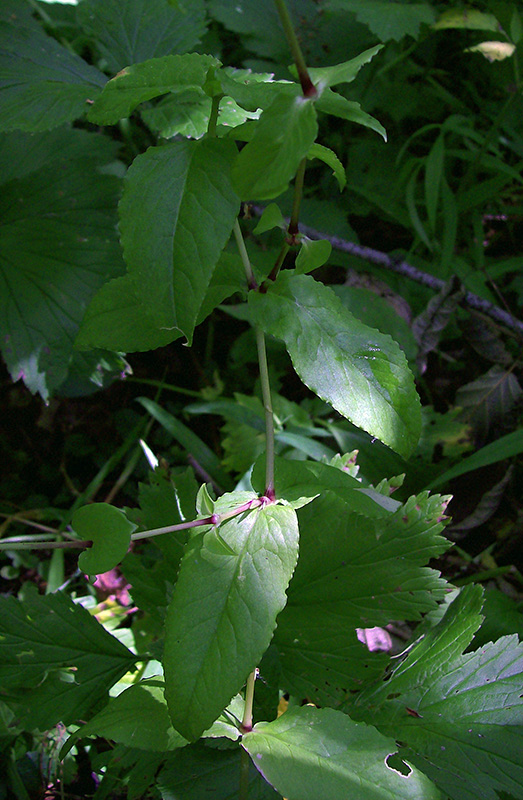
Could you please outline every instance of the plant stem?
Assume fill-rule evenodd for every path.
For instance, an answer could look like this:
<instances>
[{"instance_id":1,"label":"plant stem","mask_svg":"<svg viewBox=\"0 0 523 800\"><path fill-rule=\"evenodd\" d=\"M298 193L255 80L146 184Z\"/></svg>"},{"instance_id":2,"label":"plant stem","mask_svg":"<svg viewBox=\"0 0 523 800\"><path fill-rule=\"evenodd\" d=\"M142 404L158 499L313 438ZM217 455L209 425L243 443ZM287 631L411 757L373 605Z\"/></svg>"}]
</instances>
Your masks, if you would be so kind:
<instances>
[{"instance_id":1,"label":"plant stem","mask_svg":"<svg viewBox=\"0 0 523 800\"><path fill-rule=\"evenodd\" d=\"M233 229L236 242L239 252L245 271L249 288L254 290L258 288L258 285L254 275L241 230L238 219L236 219Z\"/></svg>"},{"instance_id":2,"label":"plant stem","mask_svg":"<svg viewBox=\"0 0 523 800\"><path fill-rule=\"evenodd\" d=\"M230 511L220 514L213 514L208 517L139 532L131 535L131 542L141 539L201 526L211 525L216 526L228 519L255 508L265 505L271 497L256 497L238 506ZM22 540L22 537L13 537L12 539L0 541L0 550L51 549L88 549L93 543L89 540L78 540L65 542L55 541L46 541L42 538L36 541L34 537L28 537L31 541Z\"/></svg>"},{"instance_id":3,"label":"plant stem","mask_svg":"<svg viewBox=\"0 0 523 800\"><path fill-rule=\"evenodd\" d=\"M223 95L212 96L212 101L211 110L208 122L207 133L207 137L212 138L216 137L216 128L219 110L219 106Z\"/></svg>"},{"instance_id":4,"label":"plant stem","mask_svg":"<svg viewBox=\"0 0 523 800\"><path fill-rule=\"evenodd\" d=\"M293 205L285 239L275 264L268 277L271 282L275 280L284 262L284 260L291 247L297 243L296 238L299 231L298 225L299 215L303 193L304 178L306 167L306 157L300 163L296 174L294 188L293 201Z\"/></svg>"},{"instance_id":5,"label":"plant stem","mask_svg":"<svg viewBox=\"0 0 523 800\"><path fill-rule=\"evenodd\" d=\"M241 751L240 777L239 796L239 800L247 800L248 796L249 778L250 756L242 746Z\"/></svg>"},{"instance_id":6,"label":"plant stem","mask_svg":"<svg viewBox=\"0 0 523 800\"><path fill-rule=\"evenodd\" d=\"M263 402L265 413L266 443L266 465L265 496L271 500L275 499L274 476L274 424L267 358L265 342L265 337L262 331L257 325L255 329Z\"/></svg>"},{"instance_id":7,"label":"plant stem","mask_svg":"<svg viewBox=\"0 0 523 800\"><path fill-rule=\"evenodd\" d=\"M271 501L275 499L274 482L274 424L265 340L262 330L256 325L255 331L263 401L265 412L266 446L266 477L265 496ZM256 281L245 245L238 220L236 219L233 230L238 248L245 270L249 287L254 290L260 289Z\"/></svg>"},{"instance_id":8,"label":"plant stem","mask_svg":"<svg viewBox=\"0 0 523 800\"><path fill-rule=\"evenodd\" d=\"M294 188L293 205L288 230L289 235L294 239L298 233L298 225L299 215L302 197L307 158L305 157L301 161L296 174Z\"/></svg>"},{"instance_id":9,"label":"plant stem","mask_svg":"<svg viewBox=\"0 0 523 800\"><path fill-rule=\"evenodd\" d=\"M244 733L252 731L252 714L255 683L258 672L259 671L255 668L249 676L247 680L245 695L245 705L244 714L240 729Z\"/></svg>"},{"instance_id":10,"label":"plant stem","mask_svg":"<svg viewBox=\"0 0 523 800\"><path fill-rule=\"evenodd\" d=\"M297 70L304 97L311 98L316 96L317 92L310 78L306 64L287 8L285 0L275 0L277 11Z\"/></svg>"}]
</instances>

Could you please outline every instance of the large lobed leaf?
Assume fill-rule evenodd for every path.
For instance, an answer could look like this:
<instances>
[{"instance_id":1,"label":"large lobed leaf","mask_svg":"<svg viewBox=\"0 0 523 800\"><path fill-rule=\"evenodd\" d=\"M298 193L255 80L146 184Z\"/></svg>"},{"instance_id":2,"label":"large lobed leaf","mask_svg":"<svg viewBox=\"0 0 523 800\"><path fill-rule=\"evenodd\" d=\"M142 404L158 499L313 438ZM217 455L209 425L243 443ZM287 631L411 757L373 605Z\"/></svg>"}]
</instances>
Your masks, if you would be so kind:
<instances>
[{"instance_id":1,"label":"large lobed leaf","mask_svg":"<svg viewBox=\"0 0 523 800\"><path fill-rule=\"evenodd\" d=\"M88 101L92 101L100 92L106 81L104 75L50 37L39 31L31 28L21 27L0 21L0 130L45 131L82 116L88 108Z\"/></svg>"},{"instance_id":2,"label":"large lobed leaf","mask_svg":"<svg viewBox=\"0 0 523 800\"><path fill-rule=\"evenodd\" d=\"M78 18L85 32L92 36L95 46L103 57L110 71L115 72L129 65L172 54L185 53L196 46L206 31L204 0L177 0L176 4L164 0L115 0L83 0L78 7Z\"/></svg>"},{"instance_id":3,"label":"large lobed leaf","mask_svg":"<svg viewBox=\"0 0 523 800\"><path fill-rule=\"evenodd\" d=\"M392 758L398 750L393 738L386 738L374 728L354 722L342 713L331 709L321 709L304 706L290 709L273 722L257 724L251 732L244 735L242 743L264 778L289 800L337 800L354 797L358 800L439 800L440 793L427 777L411 765L400 760L397 767Z\"/></svg>"},{"instance_id":4,"label":"large lobed leaf","mask_svg":"<svg viewBox=\"0 0 523 800\"><path fill-rule=\"evenodd\" d=\"M3 355L13 379L23 379L30 390L47 398L63 383L73 360L73 342L88 302L109 276L121 274L124 268L116 232L116 207L120 184L116 178L98 173L94 166L98 159L103 163L112 157L112 148L106 145L101 137L78 131L64 130L43 133L30 139L22 134L18 145L12 135L3 138L4 152L16 159L21 147L27 146L28 159L23 168L24 177L10 180L2 186L0 205L0 326Z\"/></svg>"},{"instance_id":5,"label":"large lobed leaf","mask_svg":"<svg viewBox=\"0 0 523 800\"><path fill-rule=\"evenodd\" d=\"M283 272L266 293L250 293L249 304L255 322L266 332L284 341L297 372L307 386L349 420L405 457L416 447L421 428L421 407L404 354L393 340L357 320L341 303L332 290L307 275L293 275Z\"/></svg>"},{"instance_id":6,"label":"large lobed leaf","mask_svg":"<svg viewBox=\"0 0 523 800\"><path fill-rule=\"evenodd\" d=\"M450 605L441 622L428 632L393 672L387 681L362 693L350 711L353 716L373 722L384 734L392 734L404 744L407 759L411 759L454 800L495 800L502 791L519 798L523 797L523 700L521 696L523 673L523 645L518 643L517 635L506 636L471 653L462 654L481 622L482 589L477 586L466 587Z\"/></svg>"},{"instance_id":7,"label":"large lobed leaf","mask_svg":"<svg viewBox=\"0 0 523 800\"><path fill-rule=\"evenodd\" d=\"M298 530L295 512L289 507L271 505L251 511L196 536L190 541L183 560L166 620L164 657L163 661L166 686L165 693L174 727L188 740L195 740L213 722L260 660L270 642L276 623L276 617L286 603L285 591L297 561Z\"/></svg>"},{"instance_id":8,"label":"large lobed leaf","mask_svg":"<svg viewBox=\"0 0 523 800\"><path fill-rule=\"evenodd\" d=\"M275 641L280 654L283 685L294 694L307 697L322 704L339 704L351 689L359 688L378 676L387 660L383 655L369 652L357 639L356 629L385 625L394 620L419 619L423 613L435 608L445 589L445 583L434 570L424 566L429 560L444 551L448 545L441 535L444 500L440 497L423 495L411 498L395 511L373 516L361 511L361 500L356 498L353 505L350 491L341 499L341 488L324 490L321 475L315 488L323 494L299 511L300 539L300 559L288 591L288 602L278 619ZM308 491L303 476L298 491Z\"/></svg>"},{"instance_id":9,"label":"large lobed leaf","mask_svg":"<svg viewBox=\"0 0 523 800\"><path fill-rule=\"evenodd\" d=\"M57 593L44 596L34 595L21 602L12 597L0 599L0 682L4 699L15 707L18 715L34 728L48 729L60 721L69 724L86 715L106 697L109 688L132 667L136 659L117 639L112 636L80 605L75 604L64 594Z\"/></svg>"}]
</instances>

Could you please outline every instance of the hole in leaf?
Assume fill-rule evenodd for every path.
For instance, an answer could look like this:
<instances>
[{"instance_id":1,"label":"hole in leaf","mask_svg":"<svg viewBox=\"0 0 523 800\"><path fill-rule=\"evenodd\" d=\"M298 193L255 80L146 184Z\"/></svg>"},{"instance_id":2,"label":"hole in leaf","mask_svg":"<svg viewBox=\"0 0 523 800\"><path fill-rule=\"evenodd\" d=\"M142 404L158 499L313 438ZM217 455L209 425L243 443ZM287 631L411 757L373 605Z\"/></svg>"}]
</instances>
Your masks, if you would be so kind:
<instances>
[{"instance_id":1,"label":"hole in leaf","mask_svg":"<svg viewBox=\"0 0 523 800\"><path fill-rule=\"evenodd\" d=\"M390 693L387 697L387 701L388 700L394 699L400 696L400 693L398 692L392 692L394 693Z\"/></svg>"},{"instance_id":2,"label":"hole in leaf","mask_svg":"<svg viewBox=\"0 0 523 800\"><path fill-rule=\"evenodd\" d=\"M390 769L394 771L404 777L408 777L412 772L411 767L403 760L398 752L390 754L386 757L385 762L386 766Z\"/></svg>"}]
</instances>

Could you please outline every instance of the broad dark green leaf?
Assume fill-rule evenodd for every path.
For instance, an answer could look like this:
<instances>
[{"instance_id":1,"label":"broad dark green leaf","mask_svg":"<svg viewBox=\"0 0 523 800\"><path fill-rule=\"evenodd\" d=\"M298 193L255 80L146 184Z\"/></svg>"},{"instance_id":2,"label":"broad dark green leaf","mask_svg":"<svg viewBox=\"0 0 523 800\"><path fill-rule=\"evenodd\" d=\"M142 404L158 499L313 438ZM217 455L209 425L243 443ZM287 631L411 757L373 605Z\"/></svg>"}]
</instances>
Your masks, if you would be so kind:
<instances>
[{"instance_id":1,"label":"broad dark green leaf","mask_svg":"<svg viewBox=\"0 0 523 800\"><path fill-rule=\"evenodd\" d=\"M420 402L404 355L392 339L364 325L345 309L332 290L306 275L293 275L283 272L265 294L253 293L249 294L249 305L255 322L267 333L284 340L296 371L307 386L349 420L405 457L416 447L421 428Z\"/></svg>"},{"instance_id":2,"label":"broad dark green leaf","mask_svg":"<svg viewBox=\"0 0 523 800\"><path fill-rule=\"evenodd\" d=\"M120 563L126 554L129 547L132 532L136 529L136 525L128 520L123 511L106 503L92 503L76 510L70 523L80 539L92 541L92 547L81 554L78 560L79 569L91 575L104 573L112 569Z\"/></svg>"},{"instance_id":3,"label":"broad dark green leaf","mask_svg":"<svg viewBox=\"0 0 523 800\"><path fill-rule=\"evenodd\" d=\"M481 622L482 589L476 585L465 588L451 604L440 623L428 631L384 683L363 693L356 702L353 711L359 717L371 721L384 733L393 735L405 744L407 755L454 800L496 800L500 790L519 798L523 795L523 701L521 695L523 675L523 646L515 633L484 645L479 650L462 655Z\"/></svg>"},{"instance_id":4,"label":"broad dark green leaf","mask_svg":"<svg viewBox=\"0 0 523 800\"><path fill-rule=\"evenodd\" d=\"M151 751L169 751L185 746L188 742L173 729L164 697L164 681L155 677L140 682L131 686L116 697L111 698L107 706L77 732L82 737L96 735L136 748Z\"/></svg>"},{"instance_id":5,"label":"broad dark green leaf","mask_svg":"<svg viewBox=\"0 0 523 800\"><path fill-rule=\"evenodd\" d=\"M329 0L329 5L334 8L344 9L355 14L358 21L367 25L373 33L385 42L393 39L397 41L407 35L418 38L421 24L430 25L435 21L436 15L435 11L429 3L404 3L391 0Z\"/></svg>"},{"instance_id":6,"label":"broad dark green leaf","mask_svg":"<svg viewBox=\"0 0 523 800\"><path fill-rule=\"evenodd\" d=\"M48 729L58 722L69 724L86 715L105 698L109 688L133 667L136 657L112 636L82 607L63 594L56 593L43 596L33 595L21 602L12 597L0 599L0 683L3 687L5 700L14 703L17 713L34 728Z\"/></svg>"},{"instance_id":7,"label":"broad dark green leaf","mask_svg":"<svg viewBox=\"0 0 523 800\"><path fill-rule=\"evenodd\" d=\"M304 706L291 708L275 721L258 723L251 732L244 735L242 743L251 756L255 765L267 781L289 800L339 800L343 798L356 798L360 800L439 800L441 794L424 774L404 761L399 760L399 769L390 758L399 750L393 738L386 738L373 727L354 722L343 713L327 708L321 709Z\"/></svg>"},{"instance_id":8,"label":"broad dark green leaf","mask_svg":"<svg viewBox=\"0 0 523 800\"><path fill-rule=\"evenodd\" d=\"M219 65L219 61L211 56L190 53L182 55L170 55L126 67L105 85L103 92L91 107L88 116L89 120L98 124L115 124L121 119L129 116L139 103L169 93L185 93L192 90L203 96L203 86L210 67Z\"/></svg>"},{"instance_id":9,"label":"broad dark green leaf","mask_svg":"<svg viewBox=\"0 0 523 800\"><path fill-rule=\"evenodd\" d=\"M89 160L57 161L20 179L4 184L0 201L0 326L3 355L13 379L23 379L30 390L46 398L62 384L66 377L73 353L73 342L87 304L100 286L111 276L122 274L123 265L116 229L116 207L120 183L114 177L97 174Z\"/></svg>"},{"instance_id":10,"label":"broad dark green leaf","mask_svg":"<svg viewBox=\"0 0 523 800\"><path fill-rule=\"evenodd\" d=\"M194 537L189 543L181 567L166 620L166 631L163 663L166 683L166 697L174 727L187 739L194 740L214 721L233 695L239 691L247 677L261 659L270 642L276 623L276 617L286 603L285 591L297 561L298 530L295 512L287 507L272 505L245 513Z\"/></svg>"},{"instance_id":11,"label":"broad dark green leaf","mask_svg":"<svg viewBox=\"0 0 523 800\"><path fill-rule=\"evenodd\" d=\"M288 591L288 602L278 619L275 642L279 650L282 668L282 684L293 694L323 704L340 704L350 690L359 688L378 676L387 661L385 656L370 652L357 639L356 628L383 626L394 620L420 619L422 614L436 607L436 601L442 598L446 585L437 572L423 565L448 548L448 543L441 535L445 501L438 496L428 497L426 493L410 499L395 511L382 518L370 518L355 512L331 490L323 490L321 473L316 487L322 494L298 512L300 531L300 558Z\"/></svg>"},{"instance_id":12,"label":"broad dark green leaf","mask_svg":"<svg viewBox=\"0 0 523 800\"><path fill-rule=\"evenodd\" d=\"M195 744L171 755L158 777L158 787L161 793L162 800L239 800L239 778L242 767L241 748L222 750L206 747L201 744ZM248 786L248 800L277 800L281 797L263 778L249 759Z\"/></svg>"},{"instance_id":13,"label":"broad dark green leaf","mask_svg":"<svg viewBox=\"0 0 523 800\"><path fill-rule=\"evenodd\" d=\"M127 274L105 283L92 299L87 309L75 341L75 347L82 351L100 347L112 350L126 352L146 351L165 346L183 335L180 331L161 328L156 322L150 308L144 305L132 275Z\"/></svg>"},{"instance_id":14,"label":"broad dark green leaf","mask_svg":"<svg viewBox=\"0 0 523 800\"><path fill-rule=\"evenodd\" d=\"M123 3L119 0L83 0L78 7L78 18L85 32L92 37L96 47L106 61L108 70L114 73L126 66L151 59L174 54L186 53L196 46L206 31L205 8L203 0L178 0L174 3L163 0L127 0Z\"/></svg>"},{"instance_id":15,"label":"broad dark green leaf","mask_svg":"<svg viewBox=\"0 0 523 800\"><path fill-rule=\"evenodd\" d=\"M262 200L274 198L284 191L295 174L301 160L306 157L316 137L318 128L314 103L301 97L292 97L280 94L269 107L262 113L253 138L241 151L233 171L234 186L243 200L253 199Z\"/></svg>"},{"instance_id":16,"label":"broad dark green leaf","mask_svg":"<svg viewBox=\"0 0 523 800\"><path fill-rule=\"evenodd\" d=\"M98 167L105 166L118 157L119 143L101 134L93 134L81 129L65 126L38 133L23 133L19 131L0 134L0 180L3 185L12 179L19 179L53 163L79 159L91 168L93 164Z\"/></svg>"},{"instance_id":17,"label":"broad dark green leaf","mask_svg":"<svg viewBox=\"0 0 523 800\"><path fill-rule=\"evenodd\" d=\"M107 80L103 74L57 42L40 31L0 22L0 130L45 131L82 116L88 108L88 103L96 98Z\"/></svg>"},{"instance_id":18,"label":"broad dark green leaf","mask_svg":"<svg viewBox=\"0 0 523 800\"><path fill-rule=\"evenodd\" d=\"M150 148L135 159L127 174L123 197L120 204L121 232L124 255L138 296L158 328L171 332L180 330L191 343L194 328L214 270L224 246L229 238L238 209L239 201L230 183L230 170L236 156L236 147L231 141L208 139L199 141L178 141L170 145Z\"/></svg>"}]
</instances>

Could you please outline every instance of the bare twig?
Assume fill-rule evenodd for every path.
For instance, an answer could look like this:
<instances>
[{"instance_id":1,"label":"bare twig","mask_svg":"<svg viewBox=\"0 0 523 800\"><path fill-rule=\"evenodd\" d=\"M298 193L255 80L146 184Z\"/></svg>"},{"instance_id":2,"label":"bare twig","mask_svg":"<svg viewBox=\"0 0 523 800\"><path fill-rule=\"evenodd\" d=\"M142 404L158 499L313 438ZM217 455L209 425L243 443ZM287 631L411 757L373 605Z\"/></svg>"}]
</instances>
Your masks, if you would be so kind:
<instances>
[{"instance_id":1,"label":"bare twig","mask_svg":"<svg viewBox=\"0 0 523 800\"><path fill-rule=\"evenodd\" d=\"M348 241L336 236L328 235L311 227L300 224L300 232L311 239L323 239L329 241L334 249L348 253L408 278L435 291L440 291L445 287L446 282L434 276L424 272L411 265L403 259L390 256L384 252ZM523 336L523 322L517 319L513 315L475 294L467 291L463 297L462 304L482 313L506 327ZM257 215L262 214L263 208L255 205L250 208Z\"/></svg>"}]
</instances>

